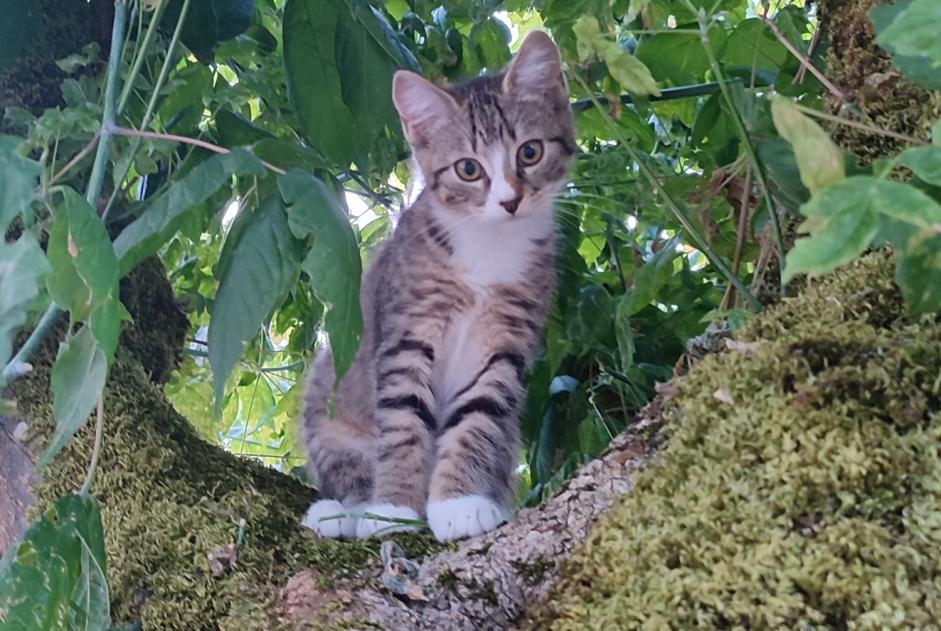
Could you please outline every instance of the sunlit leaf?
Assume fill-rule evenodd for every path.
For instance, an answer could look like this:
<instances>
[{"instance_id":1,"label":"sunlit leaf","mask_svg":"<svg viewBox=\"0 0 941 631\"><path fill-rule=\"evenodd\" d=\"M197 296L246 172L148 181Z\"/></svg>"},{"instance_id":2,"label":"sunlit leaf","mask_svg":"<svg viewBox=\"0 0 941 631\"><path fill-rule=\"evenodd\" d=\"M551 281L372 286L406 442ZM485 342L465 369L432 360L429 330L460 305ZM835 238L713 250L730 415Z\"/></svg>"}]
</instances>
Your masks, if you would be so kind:
<instances>
[{"instance_id":1,"label":"sunlit leaf","mask_svg":"<svg viewBox=\"0 0 941 631\"><path fill-rule=\"evenodd\" d=\"M609 38L608 34L601 31L597 19L589 15L582 15L572 28L577 40L579 55L582 59L588 58L593 52L604 60L612 77L626 90L632 93L642 95L660 95L659 89L647 66L636 57L623 50L617 43Z\"/></svg>"},{"instance_id":2,"label":"sunlit leaf","mask_svg":"<svg viewBox=\"0 0 941 631\"><path fill-rule=\"evenodd\" d=\"M775 125L781 135L793 146L802 181L812 194L829 185L842 181L845 177L845 169L842 152L819 125L801 112L789 99L777 98L772 103L771 110Z\"/></svg>"}]
</instances>

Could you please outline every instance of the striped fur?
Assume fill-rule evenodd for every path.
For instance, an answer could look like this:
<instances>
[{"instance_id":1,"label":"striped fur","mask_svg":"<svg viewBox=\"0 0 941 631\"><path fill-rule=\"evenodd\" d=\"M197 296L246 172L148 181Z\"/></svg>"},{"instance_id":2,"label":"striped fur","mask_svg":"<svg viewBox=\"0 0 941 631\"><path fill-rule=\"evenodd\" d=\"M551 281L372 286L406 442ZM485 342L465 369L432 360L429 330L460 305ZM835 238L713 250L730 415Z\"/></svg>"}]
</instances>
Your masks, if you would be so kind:
<instances>
[{"instance_id":1,"label":"striped fur","mask_svg":"<svg viewBox=\"0 0 941 631\"><path fill-rule=\"evenodd\" d=\"M311 473L323 497L350 506L366 505L367 512L381 507L399 516L426 516L439 539L467 536L494 527L505 515L513 497L512 482L520 447L518 417L525 398L524 376L537 351L555 283L555 226L552 203L563 186L575 148L567 92L556 47L543 33L533 33L505 74L479 78L460 86L439 88L411 73L397 73L393 96L427 187L403 214L393 235L376 255L363 283L364 337L354 364L337 388L333 419L328 412L334 377L329 351L321 353L313 369L305 404L303 431ZM537 164L526 166L517 159L522 142L541 141L544 155ZM454 165L464 158L477 159L484 173L476 182L463 181ZM367 536L388 524L362 519L356 535ZM519 200L512 213L506 207L507 195ZM311 526L327 537L341 531Z\"/></svg>"}]
</instances>

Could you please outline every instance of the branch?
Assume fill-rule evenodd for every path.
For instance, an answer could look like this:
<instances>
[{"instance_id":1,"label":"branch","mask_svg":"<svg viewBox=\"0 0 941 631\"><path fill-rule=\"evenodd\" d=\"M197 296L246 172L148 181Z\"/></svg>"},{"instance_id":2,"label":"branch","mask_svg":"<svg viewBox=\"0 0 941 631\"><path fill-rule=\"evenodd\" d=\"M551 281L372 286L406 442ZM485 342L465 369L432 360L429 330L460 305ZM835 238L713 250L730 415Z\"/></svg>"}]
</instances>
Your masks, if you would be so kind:
<instances>
[{"instance_id":1,"label":"branch","mask_svg":"<svg viewBox=\"0 0 941 631\"><path fill-rule=\"evenodd\" d=\"M764 14L758 14L758 16L769 28L782 45L801 63L802 67L811 72L830 93L841 101L848 101L846 94L828 79L820 70L816 68L812 61L794 46L784 35L776 23Z\"/></svg>"}]
</instances>

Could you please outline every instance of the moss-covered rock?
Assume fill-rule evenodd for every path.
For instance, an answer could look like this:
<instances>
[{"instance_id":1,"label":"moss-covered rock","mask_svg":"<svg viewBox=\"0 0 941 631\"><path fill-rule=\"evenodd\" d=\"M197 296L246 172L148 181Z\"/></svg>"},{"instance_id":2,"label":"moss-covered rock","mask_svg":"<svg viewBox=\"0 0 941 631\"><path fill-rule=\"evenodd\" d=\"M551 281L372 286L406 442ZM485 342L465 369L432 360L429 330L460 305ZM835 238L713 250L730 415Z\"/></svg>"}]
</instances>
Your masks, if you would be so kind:
<instances>
[{"instance_id":1,"label":"moss-covered rock","mask_svg":"<svg viewBox=\"0 0 941 631\"><path fill-rule=\"evenodd\" d=\"M560 629L805 628L933 628L941 616L941 320L937 316L902 318L901 297L892 280L892 257L879 253L848 266L756 319L741 335L738 350L705 358L679 386L665 413L669 442L658 461L640 476L635 490L606 516L568 566L564 578L537 612L535 627Z\"/></svg>"},{"instance_id":2,"label":"moss-covered rock","mask_svg":"<svg viewBox=\"0 0 941 631\"><path fill-rule=\"evenodd\" d=\"M848 100L857 106L866 122L879 127L927 139L932 125L941 117L941 93L925 90L909 82L892 66L890 58L875 42L874 28L867 13L874 6L888 4L888 0L817 0L820 26L830 39L826 74L845 93ZM895 139L842 126L831 129L835 139L840 145L867 160L896 153L904 147ZM845 104L831 95L829 104L832 111L840 111Z\"/></svg>"}]
</instances>

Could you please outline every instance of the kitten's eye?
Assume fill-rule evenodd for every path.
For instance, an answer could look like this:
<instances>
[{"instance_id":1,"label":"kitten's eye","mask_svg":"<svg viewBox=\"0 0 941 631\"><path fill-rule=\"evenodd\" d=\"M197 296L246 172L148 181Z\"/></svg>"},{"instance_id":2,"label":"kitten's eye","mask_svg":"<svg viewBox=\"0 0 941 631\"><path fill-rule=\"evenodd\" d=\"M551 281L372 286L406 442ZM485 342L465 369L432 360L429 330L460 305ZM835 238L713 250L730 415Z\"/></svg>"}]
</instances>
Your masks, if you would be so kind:
<instances>
[{"instance_id":1,"label":"kitten's eye","mask_svg":"<svg viewBox=\"0 0 941 631\"><path fill-rule=\"evenodd\" d=\"M465 181L475 181L481 178L483 174L483 170L479 162L473 159L465 158L454 163L454 167L455 171L460 178Z\"/></svg>"},{"instance_id":2,"label":"kitten's eye","mask_svg":"<svg viewBox=\"0 0 941 631\"><path fill-rule=\"evenodd\" d=\"M543 143L539 140L529 140L520 146L517 153L517 161L523 165L530 166L539 162L543 156Z\"/></svg>"}]
</instances>

